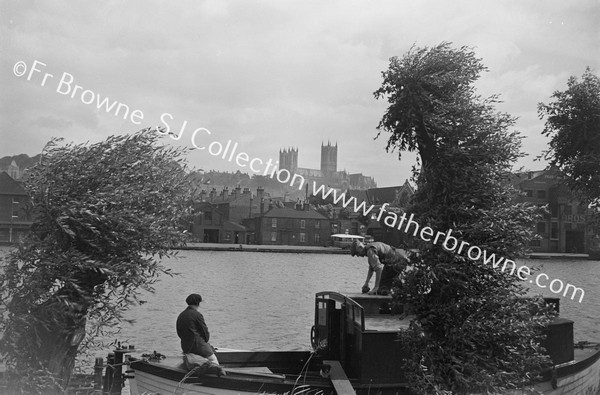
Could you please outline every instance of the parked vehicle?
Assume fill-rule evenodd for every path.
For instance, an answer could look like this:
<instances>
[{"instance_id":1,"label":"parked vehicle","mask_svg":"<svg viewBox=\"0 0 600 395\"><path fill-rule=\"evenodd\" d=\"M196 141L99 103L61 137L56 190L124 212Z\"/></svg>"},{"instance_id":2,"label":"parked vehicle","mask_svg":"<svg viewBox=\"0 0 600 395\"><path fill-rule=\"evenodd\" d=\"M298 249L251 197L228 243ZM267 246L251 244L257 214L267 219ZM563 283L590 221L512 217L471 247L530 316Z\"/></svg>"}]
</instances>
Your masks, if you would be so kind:
<instances>
[{"instance_id":1,"label":"parked vehicle","mask_svg":"<svg viewBox=\"0 0 600 395\"><path fill-rule=\"evenodd\" d=\"M355 240L359 242L364 242L365 237L359 235L339 234L334 234L330 236L333 247L339 247L343 249L349 249L352 244Z\"/></svg>"}]
</instances>

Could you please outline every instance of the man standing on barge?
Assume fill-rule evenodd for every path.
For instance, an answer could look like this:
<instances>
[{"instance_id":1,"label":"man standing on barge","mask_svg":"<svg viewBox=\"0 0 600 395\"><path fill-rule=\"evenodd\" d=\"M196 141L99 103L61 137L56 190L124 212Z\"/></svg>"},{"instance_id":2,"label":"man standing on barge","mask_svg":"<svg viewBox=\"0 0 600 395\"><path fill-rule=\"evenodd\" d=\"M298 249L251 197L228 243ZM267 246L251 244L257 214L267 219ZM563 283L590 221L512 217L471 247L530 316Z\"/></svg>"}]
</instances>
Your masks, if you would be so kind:
<instances>
[{"instance_id":1,"label":"man standing on barge","mask_svg":"<svg viewBox=\"0 0 600 395\"><path fill-rule=\"evenodd\" d=\"M366 245L361 242L354 241L351 246L350 251L352 256L367 257L369 266L366 281L362 288L362 293L386 295L389 293L393 283L393 279L407 267L408 261L405 255L400 250L381 242L374 242ZM375 285L371 291L369 288L369 283L374 272L376 276Z\"/></svg>"}]
</instances>

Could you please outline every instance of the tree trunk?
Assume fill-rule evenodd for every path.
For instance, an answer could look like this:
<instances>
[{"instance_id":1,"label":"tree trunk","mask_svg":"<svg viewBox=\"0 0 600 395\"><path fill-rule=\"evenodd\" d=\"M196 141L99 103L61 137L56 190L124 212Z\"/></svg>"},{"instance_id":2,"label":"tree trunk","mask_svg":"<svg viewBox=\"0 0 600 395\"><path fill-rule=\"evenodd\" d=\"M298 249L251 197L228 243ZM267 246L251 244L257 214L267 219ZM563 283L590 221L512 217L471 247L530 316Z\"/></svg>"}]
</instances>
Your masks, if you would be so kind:
<instances>
[{"instance_id":1,"label":"tree trunk","mask_svg":"<svg viewBox=\"0 0 600 395\"><path fill-rule=\"evenodd\" d=\"M95 286L106 281L106 275L92 269L79 273L75 282L76 285L66 286L58 290L49 300L32 310L31 314L38 325L34 326L34 339L39 339L38 364L45 367L63 389L69 385L79 347L85 336L86 317L89 307L94 300L92 296ZM53 390L60 391L58 387Z\"/></svg>"},{"instance_id":2,"label":"tree trunk","mask_svg":"<svg viewBox=\"0 0 600 395\"><path fill-rule=\"evenodd\" d=\"M62 388L66 388L69 384L79 346L85 337L85 329L87 308L67 308L63 305L42 305L40 311L42 320L47 324L35 329L41 342L39 350L39 361L58 382Z\"/></svg>"}]
</instances>

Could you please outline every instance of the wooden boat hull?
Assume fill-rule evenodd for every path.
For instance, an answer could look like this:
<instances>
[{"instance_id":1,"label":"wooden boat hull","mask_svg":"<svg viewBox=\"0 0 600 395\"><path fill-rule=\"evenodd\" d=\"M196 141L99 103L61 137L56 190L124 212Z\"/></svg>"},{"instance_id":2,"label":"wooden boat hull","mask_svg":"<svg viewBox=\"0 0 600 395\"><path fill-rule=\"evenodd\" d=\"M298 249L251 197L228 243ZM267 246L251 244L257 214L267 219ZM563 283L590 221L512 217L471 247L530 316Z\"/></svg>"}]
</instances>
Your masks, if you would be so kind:
<instances>
[{"instance_id":1,"label":"wooden boat hull","mask_svg":"<svg viewBox=\"0 0 600 395\"><path fill-rule=\"evenodd\" d=\"M187 372L183 365L181 357L170 357L161 361L149 361L135 360L130 364L134 374L129 383L131 395L172 394L212 394L217 395L240 394L332 394L336 393L330 380L320 377L318 367L323 361L308 352L248 352L221 352L217 355L229 374L223 378L208 374L200 377L186 377ZM534 389L543 395L586 394L600 394L600 348L593 347L576 351L576 361L558 366L555 370L546 372L543 382L536 385ZM403 383L370 386L351 381L356 393L409 394L407 385ZM303 375L276 372L288 371L304 363L309 370ZM515 390L512 395L521 395L532 393L527 390ZM273 363L280 364L279 368L266 366Z\"/></svg>"},{"instance_id":2,"label":"wooden boat hull","mask_svg":"<svg viewBox=\"0 0 600 395\"><path fill-rule=\"evenodd\" d=\"M323 362L319 357L307 351L276 352L235 351L237 352L217 352L218 359L227 372L226 376L218 377L212 374L186 378L187 371L184 366L182 357L169 357L160 361L133 360L130 366L134 376L130 380L130 390L132 395L169 394L287 394L336 394L331 379L321 377L319 370ZM365 385L354 381L352 385L357 394L377 393L382 394L409 394L405 383L390 383L383 385Z\"/></svg>"},{"instance_id":3,"label":"wooden boat hull","mask_svg":"<svg viewBox=\"0 0 600 395\"><path fill-rule=\"evenodd\" d=\"M595 395L600 394L600 345L595 344L588 347L575 350L575 360L566 363L558 365L553 369L545 372L544 376L544 381L536 385L534 388L538 393L546 395L578 395L582 394L591 395ZM525 390L516 390L511 395L523 395L532 393Z\"/></svg>"},{"instance_id":4,"label":"wooden boat hull","mask_svg":"<svg viewBox=\"0 0 600 395\"><path fill-rule=\"evenodd\" d=\"M172 357L159 361L134 360L131 364L134 376L130 385L132 395L171 394L319 394L409 394L409 388L400 366L408 351L397 340L398 333L409 326L410 318L403 316L395 316L389 307L390 297L364 294L345 295L334 292L320 292L315 295L315 319L310 341L316 352L302 351L218 351L217 356L220 363L228 373L224 377L208 374L189 378L181 357ZM544 372L543 380L533 388L538 393L549 395L559 395L600 394L600 346L596 344L587 344L577 348L573 346L573 321L557 318L548 327L545 347L556 366L551 370ZM530 394L532 388L511 391L511 395ZM324 366L329 368L329 376L321 371Z\"/></svg>"}]
</instances>

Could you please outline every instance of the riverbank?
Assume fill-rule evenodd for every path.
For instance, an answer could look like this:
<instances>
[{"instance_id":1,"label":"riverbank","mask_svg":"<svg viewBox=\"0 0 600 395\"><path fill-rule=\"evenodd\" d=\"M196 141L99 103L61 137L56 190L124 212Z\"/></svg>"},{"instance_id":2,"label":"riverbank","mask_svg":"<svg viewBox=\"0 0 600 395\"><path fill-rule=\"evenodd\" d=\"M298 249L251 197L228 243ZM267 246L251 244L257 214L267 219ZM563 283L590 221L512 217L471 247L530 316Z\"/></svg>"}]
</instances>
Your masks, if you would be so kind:
<instances>
[{"instance_id":1,"label":"riverbank","mask_svg":"<svg viewBox=\"0 0 600 395\"><path fill-rule=\"evenodd\" d=\"M306 253L329 254L349 254L349 250L336 247L308 246L269 245L230 244L208 243L189 243L184 247L179 249L188 250L213 251L227 251L250 252L263 252L286 253Z\"/></svg>"},{"instance_id":2,"label":"riverbank","mask_svg":"<svg viewBox=\"0 0 600 395\"><path fill-rule=\"evenodd\" d=\"M591 258L588 254L572 253L552 253L540 252L538 253L532 253L528 255L528 259L552 259L573 260L587 260Z\"/></svg>"},{"instance_id":3,"label":"riverbank","mask_svg":"<svg viewBox=\"0 0 600 395\"><path fill-rule=\"evenodd\" d=\"M211 243L189 243L184 247L177 248L183 250L216 251L260 252L285 253L297 253L334 254L345 255L349 254L349 250L336 247L314 246L266 245L234 244ZM590 258L590 254L572 253L559 253L537 252L529 254L526 258L531 259L551 259L574 260L600 260L600 255L598 259L594 258ZM13 244L0 242L1 246L11 247Z\"/></svg>"},{"instance_id":4,"label":"riverbank","mask_svg":"<svg viewBox=\"0 0 600 395\"><path fill-rule=\"evenodd\" d=\"M289 253L304 253L331 254L349 254L349 250L336 247L308 246L272 245L227 244L213 243L188 243L187 246L179 248L185 250L216 251L260 252ZM564 253L556 253L536 252L528 255L527 258L532 259L551 259L574 260L583 260L590 259L588 254Z\"/></svg>"}]
</instances>

